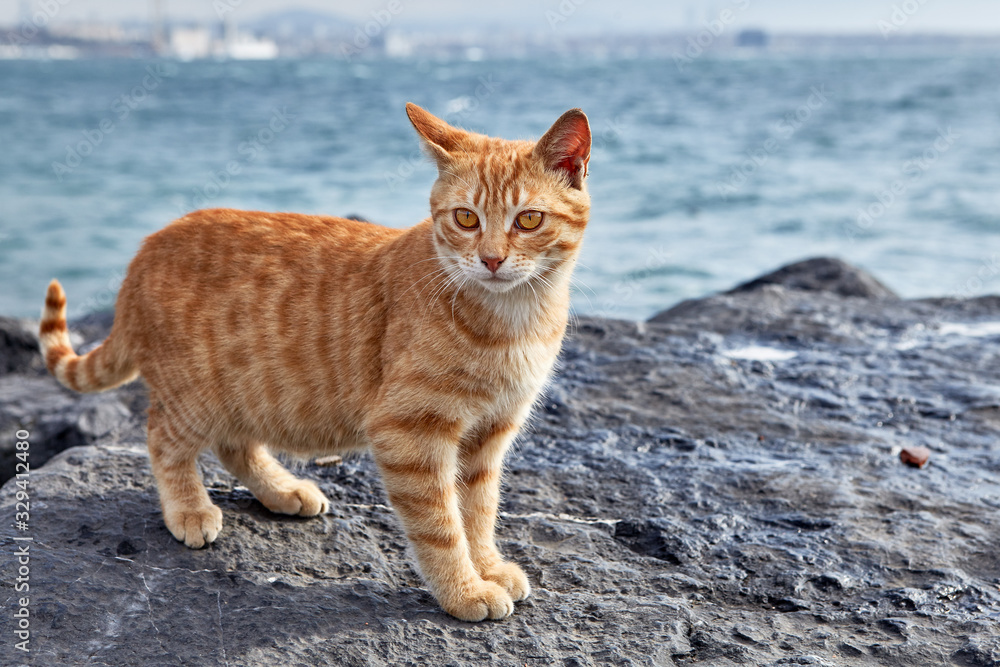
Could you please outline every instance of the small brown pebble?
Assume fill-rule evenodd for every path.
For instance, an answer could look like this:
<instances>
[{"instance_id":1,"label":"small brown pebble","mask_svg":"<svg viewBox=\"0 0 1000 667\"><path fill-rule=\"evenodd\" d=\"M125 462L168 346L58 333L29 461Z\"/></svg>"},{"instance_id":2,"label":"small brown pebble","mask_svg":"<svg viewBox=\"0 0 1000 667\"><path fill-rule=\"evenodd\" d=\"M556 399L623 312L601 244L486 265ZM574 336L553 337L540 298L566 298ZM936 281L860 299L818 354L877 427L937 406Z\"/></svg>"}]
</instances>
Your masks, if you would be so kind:
<instances>
[{"instance_id":1,"label":"small brown pebble","mask_svg":"<svg viewBox=\"0 0 1000 667\"><path fill-rule=\"evenodd\" d=\"M903 463L912 467L921 468L927 463L931 453L927 447L919 446L903 448L900 453L900 458Z\"/></svg>"},{"instance_id":2,"label":"small brown pebble","mask_svg":"<svg viewBox=\"0 0 1000 667\"><path fill-rule=\"evenodd\" d=\"M340 465L343 461L342 457L338 455L333 455L329 456L319 457L315 459L314 463L319 466L331 466Z\"/></svg>"}]
</instances>

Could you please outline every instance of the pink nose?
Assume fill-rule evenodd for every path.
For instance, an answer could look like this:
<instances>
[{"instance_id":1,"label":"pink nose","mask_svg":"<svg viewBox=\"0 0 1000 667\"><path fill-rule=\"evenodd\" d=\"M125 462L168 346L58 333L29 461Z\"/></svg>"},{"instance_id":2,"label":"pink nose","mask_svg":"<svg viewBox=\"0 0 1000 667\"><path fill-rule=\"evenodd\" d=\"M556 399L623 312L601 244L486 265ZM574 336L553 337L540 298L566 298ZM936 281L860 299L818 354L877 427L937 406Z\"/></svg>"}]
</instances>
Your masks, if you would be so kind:
<instances>
[{"instance_id":1,"label":"pink nose","mask_svg":"<svg viewBox=\"0 0 1000 667\"><path fill-rule=\"evenodd\" d=\"M484 257L480 259L487 267L492 273L496 273L503 262L506 258L494 257Z\"/></svg>"}]
</instances>

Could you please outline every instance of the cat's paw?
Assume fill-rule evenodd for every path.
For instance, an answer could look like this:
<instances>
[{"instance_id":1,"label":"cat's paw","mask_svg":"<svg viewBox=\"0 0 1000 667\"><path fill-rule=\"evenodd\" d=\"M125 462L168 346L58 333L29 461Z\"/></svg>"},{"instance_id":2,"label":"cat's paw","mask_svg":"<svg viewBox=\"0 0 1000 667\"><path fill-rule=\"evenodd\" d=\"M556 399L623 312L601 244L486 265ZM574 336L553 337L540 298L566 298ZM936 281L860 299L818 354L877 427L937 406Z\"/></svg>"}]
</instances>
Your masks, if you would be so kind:
<instances>
[{"instance_id":1,"label":"cat's paw","mask_svg":"<svg viewBox=\"0 0 1000 667\"><path fill-rule=\"evenodd\" d=\"M329 509L329 501L316 484L311 481L295 479L293 483L285 485L278 489L268 489L257 496L261 503L270 510L276 513L305 516L313 516L326 513Z\"/></svg>"},{"instance_id":2,"label":"cat's paw","mask_svg":"<svg viewBox=\"0 0 1000 667\"><path fill-rule=\"evenodd\" d=\"M442 596L439 600L443 609L452 616L464 621L476 622L488 619L502 619L513 613L514 609L513 601L508 593L499 585L490 581L477 580L463 585L457 595L449 596Z\"/></svg>"},{"instance_id":3,"label":"cat's paw","mask_svg":"<svg viewBox=\"0 0 1000 667\"><path fill-rule=\"evenodd\" d=\"M531 593L530 584L523 570L516 564L509 562L501 562L484 570L481 575L484 580L492 581L502 587L514 601L520 601L526 599Z\"/></svg>"},{"instance_id":4,"label":"cat's paw","mask_svg":"<svg viewBox=\"0 0 1000 667\"><path fill-rule=\"evenodd\" d=\"M215 540L222 527L222 511L214 505L209 504L198 508L184 508L180 507L165 510L164 515L165 524L173 536L187 546L195 549L203 547Z\"/></svg>"}]
</instances>

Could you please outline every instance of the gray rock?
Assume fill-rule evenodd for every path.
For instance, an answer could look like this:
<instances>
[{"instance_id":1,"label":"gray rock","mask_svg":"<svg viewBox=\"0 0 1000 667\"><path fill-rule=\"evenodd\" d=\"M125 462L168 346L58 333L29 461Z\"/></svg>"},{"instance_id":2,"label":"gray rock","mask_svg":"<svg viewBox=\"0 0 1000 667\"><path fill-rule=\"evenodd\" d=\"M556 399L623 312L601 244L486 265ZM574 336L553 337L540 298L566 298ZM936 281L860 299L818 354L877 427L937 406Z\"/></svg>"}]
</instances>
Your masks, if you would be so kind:
<instances>
[{"instance_id":1,"label":"gray rock","mask_svg":"<svg viewBox=\"0 0 1000 667\"><path fill-rule=\"evenodd\" d=\"M44 365L38 351L39 347L37 332L29 321L4 317L0 317L0 374L40 372L44 370Z\"/></svg>"},{"instance_id":2,"label":"gray rock","mask_svg":"<svg viewBox=\"0 0 1000 667\"><path fill-rule=\"evenodd\" d=\"M348 665L846 665L1000 665L1000 468L996 454L1000 407L1000 298L913 301L863 298L773 284L683 304L645 323L580 318L565 346L560 372L509 463L499 534L501 549L526 569L536 592L505 621L470 625L445 616L422 587L371 460L366 455L329 468L303 464L299 473L317 481L333 502L329 514L311 520L270 514L208 455L202 462L211 497L223 508L225 525L217 543L200 552L184 548L164 528L141 434L128 430L140 411L141 393L96 397L126 407L102 413L94 432L118 421L118 432L63 452L31 475L31 522L27 532L13 527L15 481L3 487L0 536L30 536L33 664ZM39 413L79 415L85 400L31 383ZM898 448L921 444L933 450L929 465L919 471L900 464ZM0 575L5 587L15 584L16 569L9 558ZM5 612L0 632L12 638L14 617ZM41 430L32 436L31 455L46 446ZM18 408L28 418L33 397ZM0 405L15 413L8 393Z\"/></svg>"},{"instance_id":3,"label":"gray rock","mask_svg":"<svg viewBox=\"0 0 1000 667\"><path fill-rule=\"evenodd\" d=\"M79 336L82 341L82 347L86 349L103 340L110 332L114 318L114 311L101 311L91 313L73 321L71 327L74 334Z\"/></svg>"},{"instance_id":4,"label":"gray rock","mask_svg":"<svg viewBox=\"0 0 1000 667\"><path fill-rule=\"evenodd\" d=\"M68 448L90 444L102 439L114 441L123 437L142 438L144 426L141 416L135 415L122 400L124 392L120 390L106 394L77 395L61 387L50 378L13 375L0 375L0 433L13 433L23 428L33 434L32 462L39 467L56 454ZM0 442L0 481L7 481L14 473L15 441L8 437Z\"/></svg>"},{"instance_id":5,"label":"gray rock","mask_svg":"<svg viewBox=\"0 0 1000 667\"><path fill-rule=\"evenodd\" d=\"M821 258L810 259L787 265L773 272L733 288L729 293L738 293L756 290L765 285L781 285L790 289L829 292L842 296L885 299L898 297L894 292L869 273L835 258Z\"/></svg>"},{"instance_id":6,"label":"gray rock","mask_svg":"<svg viewBox=\"0 0 1000 667\"><path fill-rule=\"evenodd\" d=\"M0 317L0 360L7 360L6 371L0 373L0 433L12 433L23 428L33 434L31 456L34 466L41 466L51 457L65 449L94 443L100 439L117 441L123 438L142 439L145 426L144 412L147 406L145 390L141 382L100 394L81 395L60 386L46 371L38 349L37 323ZM71 337L78 350L85 351L107 336L113 320L113 313L102 313L87 316L73 323ZM14 475L15 441L7 438L0 441L0 484Z\"/></svg>"}]
</instances>

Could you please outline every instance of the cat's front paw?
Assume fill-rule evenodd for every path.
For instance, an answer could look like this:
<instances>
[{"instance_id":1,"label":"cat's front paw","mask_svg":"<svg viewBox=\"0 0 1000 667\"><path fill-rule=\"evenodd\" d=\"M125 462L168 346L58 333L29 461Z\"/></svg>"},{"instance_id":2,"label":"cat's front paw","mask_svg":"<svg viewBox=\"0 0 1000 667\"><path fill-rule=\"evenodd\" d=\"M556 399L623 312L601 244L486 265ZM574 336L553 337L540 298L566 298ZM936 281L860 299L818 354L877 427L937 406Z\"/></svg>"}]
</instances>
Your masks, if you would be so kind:
<instances>
[{"instance_id":1,"label":"cat's front paw","mask_svg":"<svg viewBox=\"0 0 1000 667\"><path fill-rule=\"evenodd\" d=\"M481 621L487 619L502 619L513 613L514 607L513 601L508 593L499 585L491 581L478 580L466 584L454 595L441 596L439 600L443 609L448 613L461 620L473 622Z\"/></svg>"},{"instance_id":2,"label":"cat's front paw","mask_svg":"<svg viewBox=\"0 0 1000 667\"><path fill-rule=\"evenodd\" d=\"M185 508L181 507L165 509L164 518L167 528L176 539L183 542L188 547L196 549L207 545L215 540L222 527L222 511L214 505L209 504L198 508Z\"/></svg>"},{"instance_id":3,"label":"cat's front paw","mask_svg":"<svg viewBox=\"0 0 1000 667\"><path fill-rule=\"evenodd\" d=\"M530 584L523 570L516 564L509 562L501 562L486 569L481 573L482 579L494 582L504 589L514 601L520 601L526 599L531 593Z\"/></svg>"},{"instance_id":4,"label":"cat's front paw","mask_svg":"<svg viewBox=\"0 0 1000 667\"><path fill-rule=\"evenodd\" d=\"M306 516L314 516L326 513L329 509L329 501L316 484L308 480L295 479L293 483L277 489L271 488L256 495L263 505L273 512L284 514Z\"/></svg>"}]
</instances>

